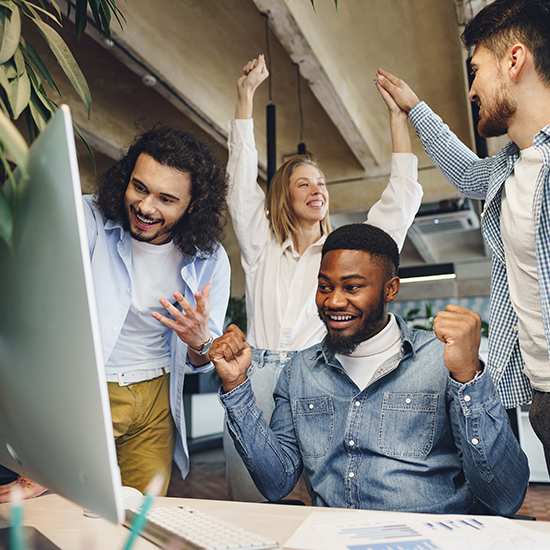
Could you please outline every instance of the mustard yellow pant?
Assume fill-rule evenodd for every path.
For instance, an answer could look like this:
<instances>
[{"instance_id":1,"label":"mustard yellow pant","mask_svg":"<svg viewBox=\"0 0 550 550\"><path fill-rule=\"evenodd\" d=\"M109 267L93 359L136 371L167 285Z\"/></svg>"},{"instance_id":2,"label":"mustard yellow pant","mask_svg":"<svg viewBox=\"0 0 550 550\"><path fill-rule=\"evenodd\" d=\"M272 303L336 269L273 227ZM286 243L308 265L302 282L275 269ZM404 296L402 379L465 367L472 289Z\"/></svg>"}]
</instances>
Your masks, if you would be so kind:
<instances>
[{"instance_id":1,"label":"mustard yellow pant","mask_svg":"<svg viewBox=\"0 0 550 550\"><path fill-rule=\"evenodd\" d=\"M110 401L118 464L120 469L123 486L130 486L144 492L151 479L158 473L163 474L165 481L162 496L166 494L170 478L175 438L175 428L170 409L169 397L170 375L166 374L155 379L121 387L116 383L108 383Z\"/></svg>"}]
</instances>

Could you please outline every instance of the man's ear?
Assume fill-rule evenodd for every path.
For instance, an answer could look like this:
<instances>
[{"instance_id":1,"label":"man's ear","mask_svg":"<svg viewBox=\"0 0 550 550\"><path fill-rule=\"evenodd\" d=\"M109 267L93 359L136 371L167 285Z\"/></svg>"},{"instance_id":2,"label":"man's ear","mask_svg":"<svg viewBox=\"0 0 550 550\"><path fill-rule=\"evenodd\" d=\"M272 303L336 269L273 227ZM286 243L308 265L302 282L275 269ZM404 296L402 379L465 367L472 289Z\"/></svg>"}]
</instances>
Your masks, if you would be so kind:
<instances>
[{"instance_id":1,"label":"man's ear","mask_svg":"<svg viewBox=\"0 0 550 550\"><path fill-rule=\"evenodd\" d=\"M399 277L395 276L386 282L385 293L385 299L386 303L392 302L397 296L399 292L400 286L400 281Z\"/></svg>"},{"instance_id":2,"label":"man's ear","mask_svg":"<svg viewBox=\"0 0 550 550\"><path fill-rule=\"evenodd\" d=\"M528 64L528 60L530 53L526 46L521 43L516 43L510 47L505 57L506 67L508 69L508 73L512 81L516 82Z\"/></svg>"}]
</instances>

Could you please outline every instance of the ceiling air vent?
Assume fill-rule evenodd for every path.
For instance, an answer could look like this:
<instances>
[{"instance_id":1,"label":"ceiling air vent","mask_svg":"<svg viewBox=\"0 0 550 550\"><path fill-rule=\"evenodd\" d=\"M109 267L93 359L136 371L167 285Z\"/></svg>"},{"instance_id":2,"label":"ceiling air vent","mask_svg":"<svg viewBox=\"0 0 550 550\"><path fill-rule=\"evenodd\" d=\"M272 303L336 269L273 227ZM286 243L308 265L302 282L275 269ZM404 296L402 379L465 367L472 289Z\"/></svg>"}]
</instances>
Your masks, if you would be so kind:
<instances>
[{"instance_id":1,"label":"ceiling air vent","mask_svg":"<svg viewBox=\"0 0 550 550\"><path fill-rule=\"evenodd\" d=\"M478 229L479 227L479 219L470 200L460 200L459 209L454 210L444 209L438 211L422 212L422 209L416 217L410 230L421 235L428 235L448 233L455 233Z\"/></svg>"}]
</instances>

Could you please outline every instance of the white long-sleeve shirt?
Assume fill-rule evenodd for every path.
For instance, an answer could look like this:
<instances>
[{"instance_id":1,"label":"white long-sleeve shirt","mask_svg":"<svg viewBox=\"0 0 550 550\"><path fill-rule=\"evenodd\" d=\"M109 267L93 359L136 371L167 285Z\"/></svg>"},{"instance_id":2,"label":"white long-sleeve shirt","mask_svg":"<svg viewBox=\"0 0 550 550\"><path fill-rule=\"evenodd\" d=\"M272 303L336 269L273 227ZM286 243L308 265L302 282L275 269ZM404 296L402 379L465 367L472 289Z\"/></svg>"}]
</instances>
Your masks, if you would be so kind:
<instances>
[{"instance_id":1,"label":"white long-sleeve shirt","mask_svg":"<svg viewBox=\"0 0 550 550\"><path fill-rule=\"evenodd\" d=\"M227 171L229 179L228 205L234 228L241 250L241 261L245 273L247 316L248 320L247 339L251 346L262 349L291 351L304 349L322 340L327 331L318 316L315 301L315 296L322 249L326 234L313 244L300 256L295 249L291 237L280 245L271 229L265 213L265 194L257 182L257 160L252 119L238 119L230 121L228 142L229 156ZM417 181L417 158L411 153L393 153L390 180L380 199L369 211L367 222L383 229L393 237L401 250L408 230L420 205L423 192Z\"/></svg>"}]
</instances>

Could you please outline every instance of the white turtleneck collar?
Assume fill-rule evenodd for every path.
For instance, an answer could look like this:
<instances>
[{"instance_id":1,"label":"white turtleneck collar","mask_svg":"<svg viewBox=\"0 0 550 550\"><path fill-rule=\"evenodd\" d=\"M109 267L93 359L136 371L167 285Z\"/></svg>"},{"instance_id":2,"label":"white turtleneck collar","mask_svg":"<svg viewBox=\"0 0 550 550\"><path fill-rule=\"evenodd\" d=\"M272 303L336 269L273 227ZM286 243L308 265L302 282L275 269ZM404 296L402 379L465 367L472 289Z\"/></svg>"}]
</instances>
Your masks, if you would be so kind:
<instances>
[{"instance_id":1,"label":"white turtleneck collar","mask_svg":"<svg viewBox=\"0 0 550 550\"><path fill-rule=\"evenodd\" d=\"M377 368L389 358L399 352L401 345L401 330L393 314L389 314L390 319L386 327L380 332L374 336L364 341L358 346L354 352L348 355L336 355L346 372L361 390L365 388L369 382Z\"/></svg>"}]
</instances>

